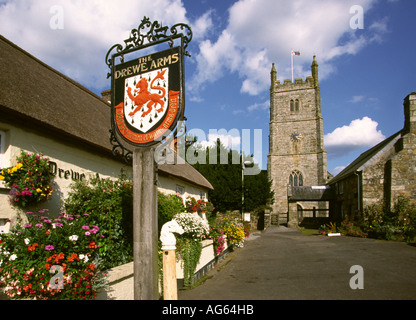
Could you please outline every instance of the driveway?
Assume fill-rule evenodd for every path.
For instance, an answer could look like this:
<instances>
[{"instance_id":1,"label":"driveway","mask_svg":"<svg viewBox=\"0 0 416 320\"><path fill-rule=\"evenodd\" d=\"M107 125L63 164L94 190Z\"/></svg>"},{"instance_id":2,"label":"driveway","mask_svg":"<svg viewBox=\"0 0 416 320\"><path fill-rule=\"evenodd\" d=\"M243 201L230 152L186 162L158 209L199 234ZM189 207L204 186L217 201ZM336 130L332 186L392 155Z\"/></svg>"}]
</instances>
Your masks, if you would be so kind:
<instances>
[{"instance_id":1,"label":"driveway","mask_svg":"<svg viewBox=\"0 0 416 320\"><path fill-rule=\"evenodd\" d=\"M245 243L245 247L237 250L229 256L228 263L218 272L216 268L210 271L209 275L214 276L195 289L179 291L179 300L243 300L322 299L416 299L416 247L403 243L348 237L305 236L296 229L272 226L263 233L251 236Z\"/></svg>"}]
</instances>

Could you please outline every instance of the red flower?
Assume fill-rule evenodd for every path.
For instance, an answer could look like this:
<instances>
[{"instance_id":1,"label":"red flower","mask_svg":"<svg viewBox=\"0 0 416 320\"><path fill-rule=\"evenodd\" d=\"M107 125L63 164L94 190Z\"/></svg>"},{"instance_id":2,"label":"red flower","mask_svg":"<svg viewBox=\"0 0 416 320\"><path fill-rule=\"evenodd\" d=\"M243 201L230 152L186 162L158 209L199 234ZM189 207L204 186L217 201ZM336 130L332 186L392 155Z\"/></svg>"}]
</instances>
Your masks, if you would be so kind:
<instances>
[{"instance_id":1,"label":"red flower","mask_svg":"<svg viewBox=\"0 0 416 320\"><path fill-rule=\"evenodd\" d=\"M94 241L91 241L89 245L89 248L92 249L96 249L97 247Z\"/></svg>"},{"instance_id":2,"label":"red flower","mask_svg":"<svg viewBox=\"0 0 416 320\"><path fill-rule=\"evenodd\" d=\"M62 259L63 261L64 257L64 253L60 252L62 253L60 253L56 256L55 261L57 264L61 262Z\"/></svg>"},{"instance_id":3,"label":"red flower","mask_svg":"<svg viewBox=\"0 0 416 320\"><path fill-rule=\"evenodd\" d=\"M73 262L75 260L79 261L78 255L75 253L72 254L72 255L68 257L68 262Z\"/></svg>"},{"instance_id":4,"label":"red flower","mask_svg":"<svg viewBox=\"0 0 416 320\"><path fill-rule=\"evenodd\" d=\"M24 286L23 290L26 292L30 289L32 289L32 284L28 283L30 284Z\"/></svg>"},{"instance_id":5,"label":"red flower","mask_svg":"<svg viewBox=\"0 0 416 320\"><path fill-rule=\"evenodd\" d=\"M36 247L40 246L36 243L32 245L29 245L28 248L29 253L30 252L35 251Z\"/></svg>"}]
</instances>

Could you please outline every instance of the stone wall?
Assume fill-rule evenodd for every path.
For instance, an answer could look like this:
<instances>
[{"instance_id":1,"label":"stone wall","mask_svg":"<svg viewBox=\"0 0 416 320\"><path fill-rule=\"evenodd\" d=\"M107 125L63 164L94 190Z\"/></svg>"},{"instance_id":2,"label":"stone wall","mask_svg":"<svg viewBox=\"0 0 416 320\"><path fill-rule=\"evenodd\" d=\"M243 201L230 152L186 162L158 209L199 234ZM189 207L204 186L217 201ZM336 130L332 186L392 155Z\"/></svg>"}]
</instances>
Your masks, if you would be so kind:
<instances>
[{"instance_id":1,"label":"stone wall","mask_svg":"<svg viewBox=\"0 0 416 320\"><path fill-rule=\"evenodd\" d=\"M394 205L400 195L407 197L416 203L416 93L413 93L405 98L404 104L405 124L402 130L380 143L379 147L375 146L372 152L371 149L359 157L364 158L356 160L360 164L346 176L330 186L336 189L336 201L331 203L331 211L335 220L342 220L347 216L351 218L361 213L366 206L382 201L390 208Z\"/></svg>"},{"instance_id":2,"label":"stone wall","mask_svg":"<svg viewBox=\"0 0 416 320\"><path fill-rule=\"evenodd\" d=\"M96 300L134 300L134 268L133 270L134 262L133 262L116 267L108 271L107 284L106 288L99 293ZM202 277L232 250L233 246L229 247L225 243L225 249L221 255L217 256L214 254L213 240L205 240L201 242L203 247L200 260L197 266L195 274L195 281ZM181 262L177 262L176 267L176 272L178 285L178 289L183 288L183 266ZM159 286L159 292L161 292L161 288Z\"/></svg>"},{"instance_id":3,"label":"stone wall","mask_svg":"<svg viewBox=\"0 0 416 320\"><path fill-rule=\"evenodd\" d=\"M391 187L390 202L393 204L397 199L400 194L410 198L416 203L416 93L413 93L405 98L404 104L405 122L402 137L396 145L397 153L391 158Z\"/></svg>"}]
</instances>

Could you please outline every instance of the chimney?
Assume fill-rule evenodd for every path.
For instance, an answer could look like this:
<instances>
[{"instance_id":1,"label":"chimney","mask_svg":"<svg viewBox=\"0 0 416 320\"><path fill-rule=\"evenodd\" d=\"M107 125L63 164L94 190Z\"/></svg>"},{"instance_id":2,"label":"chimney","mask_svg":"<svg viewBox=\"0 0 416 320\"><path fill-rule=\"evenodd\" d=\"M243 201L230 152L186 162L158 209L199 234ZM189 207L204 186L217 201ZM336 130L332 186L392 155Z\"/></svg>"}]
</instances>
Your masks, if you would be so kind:
<instances>
[{"instance_id":1,"label":"chimney","mask_svg":"<svg viewBox=\"0 0 416 320\"><path fill-rule=\"evenodd\" d=\"M416 93L414 92L410 94L404 99L404 114L405 120L404 129L405 133L416 133Z\"/></svg>"},{"instance_id":2,"label":"chimney","mask_svg":"<svg viewBox=\"0 0 416 320\"><path fill-rule=\"evenodd\" d=\"M111 90L106 90L101 92L102 98L110 104L111 104Z\"/></svg>"}]
</instances>

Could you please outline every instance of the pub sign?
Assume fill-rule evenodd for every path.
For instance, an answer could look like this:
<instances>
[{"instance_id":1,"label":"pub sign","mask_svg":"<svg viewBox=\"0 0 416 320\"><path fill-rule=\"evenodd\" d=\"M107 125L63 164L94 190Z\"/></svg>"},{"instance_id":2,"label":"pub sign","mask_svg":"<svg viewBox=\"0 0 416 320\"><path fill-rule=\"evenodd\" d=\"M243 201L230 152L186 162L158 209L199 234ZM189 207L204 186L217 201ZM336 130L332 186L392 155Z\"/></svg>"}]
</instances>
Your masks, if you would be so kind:
<instances>
[{"instance_id":1,"label":"pub sign","mask_svg":"<svg viewBox=\"0 0 416 320\"><path fill-rule=\"evenodd\" d=\"M180 47L174 47L169 49L144 56L114 66L112 75L113 83L113 122L119 135L130 144L137 146L149 146L162 140L167 131L173 131L182 112L182 60Z\"/></svg>"}]
</instances>

